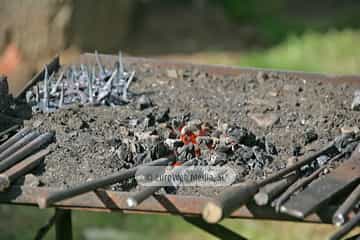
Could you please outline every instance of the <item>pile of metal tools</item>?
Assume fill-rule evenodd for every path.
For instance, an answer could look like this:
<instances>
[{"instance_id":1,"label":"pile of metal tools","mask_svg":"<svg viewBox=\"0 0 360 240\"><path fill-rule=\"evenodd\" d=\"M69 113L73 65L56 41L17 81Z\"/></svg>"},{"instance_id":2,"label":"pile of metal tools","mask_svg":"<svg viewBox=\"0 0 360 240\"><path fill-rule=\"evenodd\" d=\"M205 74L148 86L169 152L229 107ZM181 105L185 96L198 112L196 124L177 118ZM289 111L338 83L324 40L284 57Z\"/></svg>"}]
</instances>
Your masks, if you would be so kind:
<instances>
[{"instance_id":1,"label":"pile of metal tools","mask_svg":"<svg viewBox=\"0 0 360 240\"><path fill-rule=\"evenodd\" d=\"M360 138L354 134L349 134L338 137L330 144L321 150L302 160L300 160L292 165L260 181L248 181L233 185L222 192L205 205L202 214L204 220L210 223L217 223L224 218L229 216L242 206L249 203L253 200L257 205L262 206L266 205L274 207L277 212L289 215L299 219L303 219L311 214L316 212L326 205L332 200L345 192L348 196L333 215L333 223L337 226L342 226L338 233L332 236L331 240L341 239L360 223L359 217L360 213L359 209L360 205L360 188L359 184L360 176L360 162L358 154L360 150L359 142ZM331 167L333 162L343 158L348 158L352 154L351 158L345 161L335 168ZM317 164L319 165L310 172L306 171L312 164ZM326 164L319 164L324 159L326 159Z\"/></svg>"},{"instance_id":2,"label":"pile of metal tools","mask_svg":"<svg viewBox=\"0 0 360 240\"><path fill-rule=\"evenodd\" d=\"M97 52L95 52L96 60L96 66L86 65L87 64L71 65L60 69L58 73L53 72L50 75L46 65L44 71L44 76L43 80L39 81L25 93L26 100L32 107L33 112L52 112L58 109L65 108L72 104L91 105L104 105L113 106L123 105L129 103L132 95L129 91L130 86L135 77L135 71L129 72L125 70L121 52L118 56L118 60L112 68L106 68Z\"/></svg>"}]
</instances>

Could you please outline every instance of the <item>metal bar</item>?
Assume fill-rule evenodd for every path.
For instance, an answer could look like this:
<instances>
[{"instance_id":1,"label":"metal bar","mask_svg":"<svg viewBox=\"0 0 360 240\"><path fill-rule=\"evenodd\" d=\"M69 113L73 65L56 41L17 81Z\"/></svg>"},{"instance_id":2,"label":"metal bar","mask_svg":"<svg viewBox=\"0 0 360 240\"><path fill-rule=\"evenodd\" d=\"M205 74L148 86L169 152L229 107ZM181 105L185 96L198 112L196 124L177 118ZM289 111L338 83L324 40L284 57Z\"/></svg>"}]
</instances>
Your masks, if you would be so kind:
<instances>
[{"instance_id":1,"label":"metal bar","mask_svg":"<svg viewBox=\"0 0 360 240\"><path fill-rule=\"evenodd\" d=\"M16 130L20 127L19 125L15 125L9 128L4 130L5 131L0 132L0 139L6 135Z\"/></svg>"},{"instance_id":2,"label":"metal bar","mask_svg":"<svg viewBox=\"0 0 360 240\"><path fill-rule=\"evenodd\" d=\"M38 204L40 208L46 208L55 203L62 200L73 197L80 194L95 190L99 188L108 186L129 178L133 177L140 166L126 170L101 178L90 181L73 187L50 194L46 196L42 196L38 198ZM152 162L147 165L165 165L175 160L172 156L168 158L162 158Z\"/></svg>"},{"instance_id":3,"label":"metal bar","mask_svg":"<svg viewBox=\"0 0 360 240\"><path fill-rule=\"evenodd\" d=\"M39 81L43 79L44 79L45 73L45 69L44 69L40 72L25 85L21 90L14 94L14 96L16 99L20 98L23 94L33 86ZM49 75L58 70L60 66L60 61L59 56L56 56L50 63L46 65L48 70Z\"/></svg>"},{"instance_id":4,"label":"metal bar","mask_svg":"<svg viewBox=\"0 0 360 240\"><path fill-rule=\"evenodd\" d=\"M257 205L262 206L269 204L272 200L278 196L283 192L300 177L298 173L294 173L285 178L273 183L267 185L261 188L258 193L254 196L254 199Z\"/></svg>"},{"instance_id":5,"label":"metal bar","mask_svg":"<svg viewBox=\"0 0 360 240\"><path fill-rule=\"evenodd\" d=\"M249 182L240 183L226 189L206 204L202 212L203 219L209 223L217 223L224 218L229 216L237 209L243 205L249 202L258 191L260 186L257 183L248 181Z\"/></svg>"},{"instance_id":6,"label":"metal bar","mask_svg":"<svg viewBox=\"0 0 360 240\"><path fill-rule=\"evenodd\" d=\"M44 149L30 156L24 160L17 164L12 167L6 171L0 174L0 191L3 191L9 187L13 181L30 171L40 164L44 157L49 154L50 151L48 149Z\"/></svg>"},{"instance_id":7,"label":"metal bar","mask_svg":"<svg viewBox=\"0 0 360 240\"><path fill-rule=\"evenodd\" d=\"M0 153L4 151L16 142L22 138L26 135L31 131L29 128L23 128L17 133L1 145L0 146Z\"/></svg>"},{"instance_id":8,"label":"metal bar","mask_svg":"<svg viewBox=\"0 0 360 240\"><path fill-rule=\"evenodd\" d=\"M350 232L357 226L360 224L360 212L359 212L345 224L344 224L342 228L332 236L331 235L330 240L339 240L344 237L344 236Z\"/></svg>"},{"instance_id":9,"label":"metal bar","mask_svg":"<svg viewBox=\"0 0 360 240\"><path fill-rule=\"evenodd\" d=\"M71 210L57 209L56 208L55 226L56 236L56 240L72 240L73 238L72 227Z\"/></svg>"},{"instance_id":10,"label":"metal bar","mask_svg":"<svg viewBox=\"0 0 360 240\"><path fill-rule=\"evenodd\" d=\"M14 153L22 147L24 146L34 139L39 136L39 133L38 133L34 131L26 135L18 141L16 142L12 145L7 148L7 149L0 153L0 161L4 160L5 159L9 156Z\"/></svg>"},{"instance_id":11,"label":"metal bar","mask_svg":"<svg viewBox=\"0 0 360 240\"><path fill-rule=\"evenodd\" d=\"M204 221L200 218L192 217L183 217L184 220L189 223L196 227L197 227L214 236L220 239L229 240L245 240L248 239L227 228L226 227L219 224L209 224Z\"/></svg>"},{"instance_id":12,"label":"metal bar","mask_svg":"<svg viewBox=\"0 0 360 240\"><path fill-rule=\"evenodd\" d=\"M355 189L345 201L339 208L334 215L333 219L333 223L338 226L340 226L344 223L347 218L347 216L352 210L357 203L360 202L360 185L358 185Z\"/></svg>"},{"instance_id":13,"label":"metal bar","mask_svg":"<svg viewBox=\"0 0 360 240\"><path fill-rule=\"evenodd\" d=\"M45 133L39 136L24 146L8 157L2 161L0 163L0 172L5 170L9 168L26 157L34 153L40 149L45 145L49 143L53 140L54 135L53 131L49 133Z\"/></svg>"},{"instance_id":14,"label":"metal bar","mask_svg":"<svg viewBox=\"0 0 360 240\"><path fill-rule=\"evenodd\" d=\"M143 190L139 192L134 193L126 199L128 200L126 201L129 208L133 208L137 206L143 202L145 200L151 196L162 188L162 186L149 186L151 187L147 187Z\"/></svg>"}]
</instances>

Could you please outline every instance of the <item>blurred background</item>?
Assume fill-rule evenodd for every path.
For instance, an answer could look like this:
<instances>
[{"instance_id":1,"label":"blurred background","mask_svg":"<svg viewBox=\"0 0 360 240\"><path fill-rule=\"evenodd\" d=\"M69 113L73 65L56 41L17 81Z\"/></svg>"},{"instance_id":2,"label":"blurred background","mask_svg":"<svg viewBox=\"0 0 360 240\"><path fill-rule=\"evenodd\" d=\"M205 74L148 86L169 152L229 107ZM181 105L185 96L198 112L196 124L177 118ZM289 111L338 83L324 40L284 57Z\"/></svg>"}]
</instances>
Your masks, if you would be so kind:
<instances>
[{"instance_id":1,"label":"blurred background","mask_svg":"<svg viewBox=\"0 0 360 240\"><path fill-rule=\"evenodd\" d=\"M127 55L152 57L202 63L219 64L347 74L360 74L360 51L358 45L360 41L359 18L360 2L355 0L320 0L316 1L292 0L105 0L101 1L91 0L0 0L0 72L9 75L11 91L15 91L55 55L59 54L65 63L77 57L79 53L97 50L102 53L117 54L120 49ZM184 222L178 217L124 215L116 214L74 212L73 218L75 239L95 240L100 239L151 239L212 239L208 235ZM251 239L323 239L336 229L330 226L262 221L228 220L223 223ZM32 239L37 229L45 223L52 214L51 210L40 210L33 208L0 206L0 239ZM46 239L53 239L52 231Z\"/></svg>"}]
</instances>

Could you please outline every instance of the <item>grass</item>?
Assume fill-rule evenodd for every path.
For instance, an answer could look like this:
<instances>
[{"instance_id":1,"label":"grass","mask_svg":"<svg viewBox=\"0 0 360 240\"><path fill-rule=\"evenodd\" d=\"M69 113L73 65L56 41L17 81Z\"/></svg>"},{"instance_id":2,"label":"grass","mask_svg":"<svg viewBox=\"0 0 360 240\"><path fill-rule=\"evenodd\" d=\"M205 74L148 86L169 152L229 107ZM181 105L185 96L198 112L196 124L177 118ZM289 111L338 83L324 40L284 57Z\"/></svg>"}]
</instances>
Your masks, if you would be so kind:
<instances>
[{"instance_id":1,"label":"grass","mask_svg":"<svg viewBox=\"0 0 360 240\"><path fill-rule=\"evenodd\" d=\"M323 34L321 33L309 32L301 36L291 36L284 42L268 50L260 52L253 52L241 57L239 64L242 66L247 66L282 69L296 70L318 72L326 72L346 74L360 74L360 48L357 46L360 41L360 31L343 30L345 31L330 31Z\"/></svg>"},{"instance_id":2,"label":"grass","mask_svg":"<svg viewBox=\"0 0 360 240\"><path fill-rule=\"evenodd\" d=\"M212 240L217 238L212 237L201 230L194 227L184 221L179 217L175 216L145 215L132 215L88 212L74 211L73 216L74 239L85 239L85 235L93 237L86 239L93 240L101 239L110 240L122 240L126 239L137 240L145 239L156 240L164 240L168 239L177 240L185 239L208 240ZM227 220L222 224L251 239L263 240L290 239L298 240L303 239L322 239L335 230L333 227L329 226L280 222L240 220ZM53 213L53 210L40 210L34 207L8 206L1 205L0 208L0 213L2 217L0 224L0 238L3 240L28 240L33 239L37 230L46 223ZM54 239L54 230L52 229L44 239L49 240Z\"/></svg>"}]
</instances>

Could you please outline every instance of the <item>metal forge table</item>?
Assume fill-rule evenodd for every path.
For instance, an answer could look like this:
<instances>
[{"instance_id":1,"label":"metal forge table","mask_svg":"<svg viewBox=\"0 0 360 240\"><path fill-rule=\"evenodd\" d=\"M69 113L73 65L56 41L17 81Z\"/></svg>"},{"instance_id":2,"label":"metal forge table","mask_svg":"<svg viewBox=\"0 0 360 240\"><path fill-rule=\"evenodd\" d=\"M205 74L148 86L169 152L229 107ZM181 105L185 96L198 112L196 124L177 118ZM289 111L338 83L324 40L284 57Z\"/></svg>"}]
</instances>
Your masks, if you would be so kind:
<instances>
[{"instance_id":1,"label":"metal forge table","mask_svg":"<svg viewBox=\"0 0 360 240\"><path fill-rule=\"evenodd\" d=\"M56 240L72 239L71 210L115 212L145 214L173 214L182 216L184 220L192 224L221 239L244 239L243 237L221 225L213 225L205 223L201 218L201 211L209 199L205 197L201 197L174 195L159 195L153 196L145 201L137 207L133 209L127 209L126 200L128 193L124 192L118 192L99 189L99 190L87 193L59 202L54 205L55 210ZM46 195L55 189L42 187L32 188L21 186L13 186L8 191L0 193L0 203L6 204L31 205L35 206L37 197ZM234 212L230 217L235 218L262 219L284 221L301 221L298 219L284 214L276 213L271 207L260 207L251 203ZM345 76L327 75L314 73L294 72L274 71L278 73L309 80L318 80L328 83L338 84L345 83L355 86L360 86L360 76ZM270 70L221 66L199 65L195 68L219 75L235 76L240 74L249 73L255 74L260 71L266 72ZM148 66L156 68L168 68L175 69L195 66L188 63L182 63L140 58L128 57L123 59L125 63L146 63ZM332 216L336 209L336 206L328 206L327 208L320 211L307 217L303 222L330 224ZM76 63L95 64L95 58L93 54L82 54ZM15 96L16 98L38 80L44 78L44 70L35 76L21 92ZM60 60L57 56L48 65L48 70L50 74L58 69L60 65ZM102 60L105 65L113 66L118 57L107 55L101 55Z\"/></svg>"}]
</instances>

